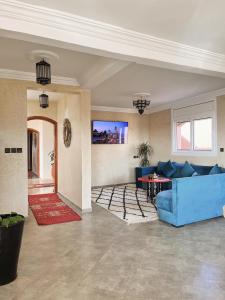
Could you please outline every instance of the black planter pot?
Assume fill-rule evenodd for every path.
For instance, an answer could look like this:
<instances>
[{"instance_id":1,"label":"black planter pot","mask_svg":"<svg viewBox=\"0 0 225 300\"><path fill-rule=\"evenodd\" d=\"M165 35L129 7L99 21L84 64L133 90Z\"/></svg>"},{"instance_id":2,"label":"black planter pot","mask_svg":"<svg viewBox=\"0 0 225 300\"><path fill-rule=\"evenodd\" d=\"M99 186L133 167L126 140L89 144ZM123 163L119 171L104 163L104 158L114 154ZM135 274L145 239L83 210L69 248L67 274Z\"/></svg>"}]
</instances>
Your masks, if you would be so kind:
<instances>
[{"instance_id":1,"label":"black planter pot","mask_svg":"<svg viewBox=\"0 0 225 300\"><path fill-rule=\"evenodd\" d=\"M0 226L0 285L3 285L11 282L16 279L17 275L17 267L22 238L23 231L24 221L21 221L17 223L8 227ZM3 219L9 215L0 215Z\"/></svg>"}]
</instances>

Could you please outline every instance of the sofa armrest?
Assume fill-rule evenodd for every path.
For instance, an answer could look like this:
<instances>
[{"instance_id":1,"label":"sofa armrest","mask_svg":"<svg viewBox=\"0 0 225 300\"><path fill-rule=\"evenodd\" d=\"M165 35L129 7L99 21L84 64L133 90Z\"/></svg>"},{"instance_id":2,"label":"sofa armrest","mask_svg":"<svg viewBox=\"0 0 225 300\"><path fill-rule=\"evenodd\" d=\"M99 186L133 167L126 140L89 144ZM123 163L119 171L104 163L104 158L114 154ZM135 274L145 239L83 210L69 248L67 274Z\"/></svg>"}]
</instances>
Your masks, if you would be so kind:
<instances>
[{"instance_id":1,"label":"sofa armrest","mask_svg":"<svg viewBox=\"0 0 225 300\"><path fill-rule=\"evenodd\" d=\"M176 214L177 222L178 225L193 222L197 220L202 220L213 217L220 216L223 214L223 205L225 205L225 174L219 174L213 175L198 176L183 178L173 179L172 195L173 201L172 205L173 213Z\"/></svg>"},{"instance_id":2,"label":"sofa armrest","mask_svg":"<svg viewBox=\"0 0 225 300\"><path fill-rule=\"evenodd\" d=\"M136 181L137 179L137 178L142 177L146 175L153 174L155 171L156 173L157 167L155 166L150 166L148 167L137 167L136 170Z\"/></svg>"},{"instance_id":3,"label":"sofa armrest","mask_svg":"<svg viewBox=\"0 0 225 300\"><path fill-rule=\"evenodd\" d=\"M158 166L148 166L150 167L146 167L144 172L145 172L147 173L143 175L153 174L155 171L156 173L157 167Z\"/></svg>"}]
</instances>

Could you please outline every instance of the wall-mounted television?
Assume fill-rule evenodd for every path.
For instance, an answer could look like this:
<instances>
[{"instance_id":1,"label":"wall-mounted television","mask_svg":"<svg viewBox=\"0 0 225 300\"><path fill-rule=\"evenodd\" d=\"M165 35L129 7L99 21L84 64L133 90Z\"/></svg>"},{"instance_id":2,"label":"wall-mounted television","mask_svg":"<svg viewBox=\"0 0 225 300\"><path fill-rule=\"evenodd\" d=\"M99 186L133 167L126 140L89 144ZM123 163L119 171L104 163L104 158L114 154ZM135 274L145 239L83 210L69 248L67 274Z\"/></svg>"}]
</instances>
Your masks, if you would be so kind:
<instances>
[{"instance_id":1,"label":"wall-mounted television","mask_svg":"<svg viewBox=\"0 0 225 300\"><path fill-rule=\"evenodd\" d=\"M92 123L92 144L123 144L127 143L128 135L128 122L116 121L105 121L93 120Z\"/></svg>"}]
</instances>

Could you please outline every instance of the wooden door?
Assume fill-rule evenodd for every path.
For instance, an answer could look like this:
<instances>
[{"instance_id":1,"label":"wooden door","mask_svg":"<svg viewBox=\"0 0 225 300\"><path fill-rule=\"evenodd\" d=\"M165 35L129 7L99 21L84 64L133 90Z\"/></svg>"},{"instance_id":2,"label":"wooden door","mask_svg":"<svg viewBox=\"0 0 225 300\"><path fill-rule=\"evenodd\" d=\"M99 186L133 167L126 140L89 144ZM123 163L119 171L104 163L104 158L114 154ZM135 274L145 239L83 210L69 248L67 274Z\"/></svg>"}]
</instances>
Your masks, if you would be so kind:
<instances>
[{"instance_id":1,"label":"wooden door","mask_svg":"<svg viewBox=\"0 0 225 300\"><path fill-rule=\"evenodd\" d=\"M28 171L33 173L39 177L40 175L40 162L39 164L40 159L39 154L40 156L39 149L40 145L39 144L39 132L36 130L29 128L28 131Z\"/></svg>"}]
</instances>

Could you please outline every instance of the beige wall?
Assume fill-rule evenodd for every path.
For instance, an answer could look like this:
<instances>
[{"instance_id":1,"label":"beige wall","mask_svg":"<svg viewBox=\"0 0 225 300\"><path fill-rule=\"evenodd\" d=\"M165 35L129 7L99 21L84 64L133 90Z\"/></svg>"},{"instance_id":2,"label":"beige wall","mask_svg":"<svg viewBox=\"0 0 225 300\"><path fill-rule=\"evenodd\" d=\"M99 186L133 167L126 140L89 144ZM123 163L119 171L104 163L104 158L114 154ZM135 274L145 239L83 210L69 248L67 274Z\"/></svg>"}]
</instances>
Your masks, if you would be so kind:
<instances>
[{"instance_id":1,"label":"beige wall","mask_svg":"<svg viewBox=\"0 0 225 300\"><path fill-rule=\"evenodd\" d=\"M79 93L62 93L60 101L50 101L50 106L46 109L40 108L38 101L28 101L28 116L42 116L50 118L57 121L58 125L58 192L64 196L83 210L91 210L91 200L90 196L91 192L91 161L90 128L90 95L88 91L83 90ZM70 148L65 148L63 141L63 122L66 117L71 121L72 129L72 140Z\"/></svg>"},{"instance_id":2,"label":"beige wall","mask_svg":"<svg viewBox=\"0 0 225 300\"><path fill-rule=\"evenodd\" d=\"M81 105L80 109L81 117L81 148L86 150L81 152L82 156L81 155L82 163L82 209L89 210L91 209L91 140L90 136L91 128L91 99L90 92L88 91L83 91L81 94Z\"/></svg>"},{"instance_id":3,"label":"beige wall","mask_svg":"<svg viewBox=\"0 0 225 300\"><path fill-rule=\"evenodd\" d=\"M217 97L217 131L218 147L218 157L217 155L218 162L221 166L225 167L225 152L220 152L219 150L221 147L225 149L225 96L219 96L221 97Z\"/></svg>"},{"instance_id":4,"label":"beige wall","mask_svg":"<svg viewBox=\"0 0 225 300\"><path fill-rule=\"evenodd\" d=\"M20 84L20 81L8 80L0 79L0 147L1 145L0 154L0 213L8 213L12 211L15 211L24 215L27 216L28 212L27 191L27 123L26 90L25 86ZM4 154L4 147L19 147L23 148L23 153L19 154Z\"/></svg>"},{"instance_id":5,"label":"beige wall","mask_svg":"<svg viewBox=\"0 0 225 300\"><path fill-rule=\"evenodd\" d=\"M13 211L20 213L27 216L28 212L28 193L27 170L27 115L38 115L47 116L54 119L58 117L56 111L52 112L48 115L47 110L41 110L37 111L37 103L27 108L27 89L38 89L40 86L33 82L14 80L10 80L0 79L0 88L1 92L0 97L0 146L1 144L0 158L0 213L7 213ZM90 195L91 185L91 172L90 129L90 94L78 87L65 86L52 84L44 88L48 91L60 93L69 93L78 95L79 101L78 108L71 104L63 106L65 110L59 117L59 132L61 135L59 139L59 148L62 144L62 118L67 115L71 118L74 125L74 134L73 139L75 143L79 143L79 154L70 152L70 164L68 163L67 156L62 156L62 161L66 161L67 167L67 171L63 166L64 178L61 178L60 188L62 193L71 196L70 200L79 205L83 209L91 209L91 199ZM4 154L5 147L23 147L23 153L19 154ZM64 185L68 182L77 188L71 193L64 190ZM78 170L75 165L79 165Z\"/></svg>"},{"instance_id":6,"label":"beige wall","mask_svg":"<svg viewBox=\"0 0 225 300\"><path fill-rule=\"evenodd\" d=\"M91 116L92 120L105 120L128 121L128 144L116 145L92 145L91 149L92 157L92 186L97 186L130 182L134 182L135 178L135 169L139 164L139 160L132 157L137 154L137 146L142 142L149 141L149 116L145 115L141 116L137 114L129 113L120 113L108 112L92 111Z\"/></svg>"},{"instance_id":7,"label":"beige wall","mask_svg":"<svg viewBox=\"0 0 225 300\"><path fill-rule=\"evenodd\" d=\"M169 159L179 162L185 162L185 160L196 164L211 165L218 163L223 166L225 166L225 152L223 153L219 152L219 147L225 147L225 96L217 97L217 125L218 153L217 156L208 157L198 156L188 156L172 155L171 152L172 145L171 128L171 112L170 110L154 113L150 115L150 144L152 145L154 152L152 159L153 164L158 162L159 160L163 161L167 161Z\"/></svg>"},{"instance_id":8,"label":"beige wall","mask_svg":"<svg viewBox=\"0 0 225 300\"><path fill-rule=\"evenodd\" d=\"M38 101L31 101L31 100L27 102L27 115L28 117L35 116L41 116L50 118L54 120L58 119L57 118L57 102L55 101L50 101L50 103L49 107L45 109L41 108Z\"/></svg>"},{"instance_id":9,"label":"beige wall","mask_svg":"<svg viewBox=\"0 0 225 300\"><path fill-rule=\"evenodd\" d=\"M58 113L57 117L58 127L58 192L64 196L83 210L91 210L91 172L90 168L91 164L90 139L90 95L84 96L87 94L83 93L81 95L71 94L65 94L62 99L58 101ZM72 138L70 147L66 148L63 142L63 122L66 117L70 120L72 129Z\"/></svg>"}]
</instances>

